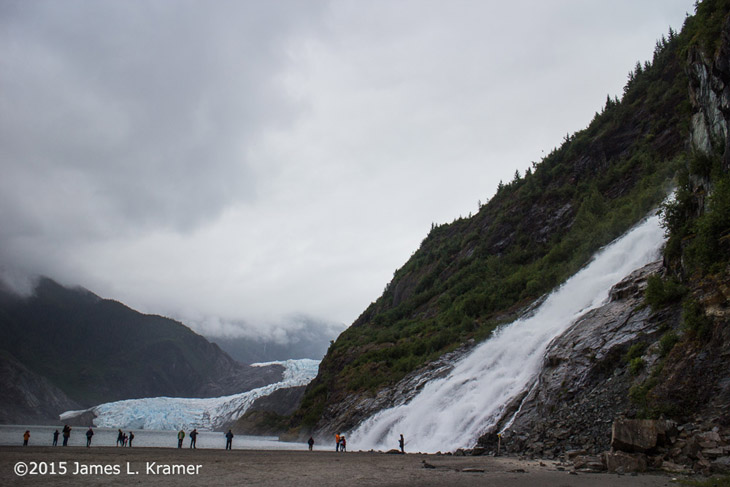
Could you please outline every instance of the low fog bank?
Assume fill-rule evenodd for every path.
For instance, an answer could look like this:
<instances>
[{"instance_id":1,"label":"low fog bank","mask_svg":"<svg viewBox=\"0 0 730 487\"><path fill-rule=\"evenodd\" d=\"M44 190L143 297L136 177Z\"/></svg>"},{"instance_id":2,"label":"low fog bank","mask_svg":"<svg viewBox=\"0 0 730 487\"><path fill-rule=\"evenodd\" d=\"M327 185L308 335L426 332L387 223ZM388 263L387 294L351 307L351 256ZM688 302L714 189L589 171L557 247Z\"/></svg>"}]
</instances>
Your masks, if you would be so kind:
<instances>
[{"instance_id":1,"label":"low fog bank","mask_svg":"<svg viewBox=\"0 0 730 487\"><path fill-rule=\"evenodd\" d=\"M209 340L217 344L235 359L243 363L251 363L304 358L319 360L324 356L330 344L345 328L344 324L328 322L316 318L304 316L292 316L277 323L264 326L254 326L243 323L228 323L225 328L196 330Z\"/></svg>"},{"instance_id":2,"label":"low fog bank","mask_svg":"<svg viewBox=\"0 0 730 487\"><path fill-rule=\"evenodd\" d=\"M259 321L248 321L244 319L230 320L217 317L202 318L186 313L165 312L161 310L151 313L169 317L180 322L219 346L236 360L245 364L292 359L312 359L319 360L325 355L330 343L347 327L343 324L301 314L290 315L273 320ZM42 280L49 278L14 272L6 267L0 267L0 294L10 298L14 296L23 299L35 296L37 287ZM85 288L58 282L68 289L76 289L94 293ZM116 300L113 296L105 298Z\"/></svg>"}]
</instances>

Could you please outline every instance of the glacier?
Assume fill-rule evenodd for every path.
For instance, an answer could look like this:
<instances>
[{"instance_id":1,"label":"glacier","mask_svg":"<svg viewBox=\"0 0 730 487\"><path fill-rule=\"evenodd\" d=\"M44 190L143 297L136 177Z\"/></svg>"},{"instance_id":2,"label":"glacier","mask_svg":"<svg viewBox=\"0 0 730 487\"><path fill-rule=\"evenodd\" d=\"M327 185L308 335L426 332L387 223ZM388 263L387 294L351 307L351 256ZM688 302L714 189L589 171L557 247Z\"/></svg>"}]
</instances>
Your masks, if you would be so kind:
<instances>
[{"instance_id":1,"label":"glacier","mask_svg":"<svg viewBox=\"0 0 730 487\"><path fill-rule=\"evenodd\" d=\"M278 389L306 385L317 375L320 360L299 359L253 364L253 366L262 366L276 364L282 365L285 369L281 381L238 394L211 398L191 398L159 397L124 400L101 404L85 410L67 411L60 415L60 421L66 421L85 413L91 413L95 415L93 422L95 427L147 430L174 430L185 429L216 430L242 416L256 399L269 395Z\"/></svg>"}]
</instances>

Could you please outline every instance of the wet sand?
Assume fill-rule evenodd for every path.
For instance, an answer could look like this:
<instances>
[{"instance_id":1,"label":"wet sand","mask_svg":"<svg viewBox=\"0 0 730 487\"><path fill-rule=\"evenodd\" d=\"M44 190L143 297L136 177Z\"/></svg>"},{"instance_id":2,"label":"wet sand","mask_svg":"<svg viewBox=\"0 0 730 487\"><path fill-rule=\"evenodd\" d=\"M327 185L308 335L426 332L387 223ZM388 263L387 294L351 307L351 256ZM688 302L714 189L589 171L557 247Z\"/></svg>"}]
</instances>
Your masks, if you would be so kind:
<instances>
[{"instance_id":1,"label":"wet sand","mask_svg":"<svg viewBox=\"0 0 730 487\"><path fill-rule=\"evenodd\" d=\"M562 466L554 461L528 461L507 457L463 457L414 454L398 455L369 452L278 451L146 448L82 447L7 447L0 447L0 484L42 486L116 485L195 486L202 487L225 486L299 487L386 486L452 487L457 486L551 487L666 486L675 484L672 476L661 474L624 475L583 473L571 474L569 466ZM13 470L17 468L22 474L25 467L36 470L35 474L18 475ZM424 468L424 462L432 467Z\"/></svg>"}]
</instances>

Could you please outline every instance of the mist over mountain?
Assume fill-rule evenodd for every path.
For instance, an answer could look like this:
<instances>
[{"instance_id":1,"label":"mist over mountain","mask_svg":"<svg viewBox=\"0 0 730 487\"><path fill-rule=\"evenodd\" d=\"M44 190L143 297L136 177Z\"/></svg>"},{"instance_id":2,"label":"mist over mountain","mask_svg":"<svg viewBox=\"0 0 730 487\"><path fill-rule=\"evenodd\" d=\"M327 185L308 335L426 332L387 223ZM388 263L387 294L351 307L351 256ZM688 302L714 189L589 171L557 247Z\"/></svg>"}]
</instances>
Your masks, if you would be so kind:
<instances>
[{"instance_id":1,"label":"mist over mountain","mask_svg":"<svg viewBox=\"0 0 730 487\"><path fill-rule=\"evenodd\" d=\"M269 328L266 333L256 336L250 333L242 334L242 336L223 336L205 335L209 340L218 345L233 358L243 363L267 362L280 360L309 358L319 360L324 356L330 344L345 329L344 325L326 322L305 316L297 316L280 325Z\"/></svg>"},{"instance_id":2,"label":"mist over mountain","mask_svg":"<svg viewBox=\"0 0 730 487\"><path fill-rule=\"evenodd\" d=\"M0 291L0 331L4 339L0 343L0 381L4 391L0 420L16 422L22 419L51 420L64 410L124 399L161 396L184 397L213 397L242 392L280 380L283 370L282 366L250 367L235 360L218 347L179 322L160 316L142 314L118 302L102 298L83 288L67 288L50 279L41 278L32 295L24 296L5 290Z\"/></svg>"}]
</instances>

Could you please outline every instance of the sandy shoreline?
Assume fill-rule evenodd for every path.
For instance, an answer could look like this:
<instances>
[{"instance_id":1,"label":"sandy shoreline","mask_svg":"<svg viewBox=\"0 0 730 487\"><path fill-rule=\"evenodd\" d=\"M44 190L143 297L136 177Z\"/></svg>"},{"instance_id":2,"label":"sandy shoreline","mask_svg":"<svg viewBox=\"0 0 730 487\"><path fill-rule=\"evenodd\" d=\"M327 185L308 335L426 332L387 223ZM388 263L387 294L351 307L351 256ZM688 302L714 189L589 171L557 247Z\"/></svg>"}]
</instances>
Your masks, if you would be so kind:
<instances>
[{"instance_id":1,"label":"sandy shoreline","mask_svg":"<svg viewBox=\"0 0 730 487\"><path fill-rule=\"evenodd\" d=\"M364 452L341 453L316 451L226 450L161 448L67 447L6 447L0 447L0 484L5 485L52 485L57 486L100 485L213 486L235 485L272 487L311 486L323 487L362 486L421 486L426 487L467 486L502 486L509 487L537 485L541 487L665 486L673 484L671 476L656 474L631 475L570 473L568 468L551 461L527 461L506 457L463 457L415 454L399 455ZM25 467L49 470L44 474L18 476L13 469ZM95 469L107 472L86 473ZM425 469L424 462L434 467Z\"/></svg>"}]
</instances>

